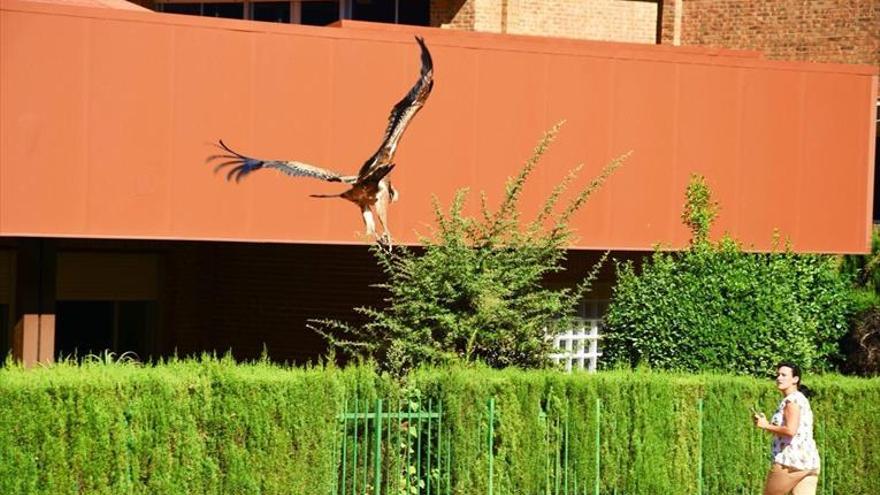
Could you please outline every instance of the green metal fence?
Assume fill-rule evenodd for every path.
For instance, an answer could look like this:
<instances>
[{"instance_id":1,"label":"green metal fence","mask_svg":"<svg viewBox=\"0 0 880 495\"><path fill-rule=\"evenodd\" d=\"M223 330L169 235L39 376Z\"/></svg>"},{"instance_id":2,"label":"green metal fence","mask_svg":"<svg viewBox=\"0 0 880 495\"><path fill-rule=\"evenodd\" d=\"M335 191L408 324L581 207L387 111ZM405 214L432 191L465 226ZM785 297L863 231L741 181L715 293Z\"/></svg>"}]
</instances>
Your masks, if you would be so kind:
<instances>
[{"instance_id":1,"label":"green metal fence","mask_svg":"<svg viewBox=\"0 0 880 495\"><path fill-rule=\"evenodd\" d=\"M356 400L346 404L346 412L339 415L340 431L337 442L339 474L337 481L336 495L446 495L452 493L453 477L451 471L453 451L451 445L449 428L444 425L442 404L432 401L399 403L389 407L387 402L380 399L369 402ZM595 449L593 476L590 480L576 476L576 464L584 461L572 458L569 454L570 437L570 423L567 412L540 412L540 419L545 426L544 447L546 458L545 495L599 494L600 478L600 423L601 405L598 398L595 402L595 422L591 427ZM496 417L495 398L490 398L486 404L485 427L479 430L480 442L486 450L488 462L486 473L488 495L495 494L495 468Z\"/></svg>"},{"instance_id":2,"label":"green metal fence","mask_svg":"<svg viewBox=\"0 0 880 495\"><path fill-rule=\"evenodd\" d=\"M569 413L569 404L565 404L560 408L551 408L540 412L540 418L544 428L544 449L546 457L544 491L544 495L563 495L598 494L600 486L600 467L601 431L600 425L601 403L597 398L594 403L593 420L590 425L583 425L588 435L578 435L576 439L572 433L573 425ZM592 458L576 458L571 453L575 441L592 443Z\"/></svg>"},{"instance_id":3,"label":"green metal fence","mask_svg":"<svg viewBox=\"0 0 880 495\"><path fill-rule=\"evenodd\" d=\"M346 411L339 415L339 432L337 446L339 473L335 495L450 495L455 492L455 474L452 470L455 454L449 426L444 423L442 404L437 401L389 403L380 399L368 402L355 400L346 403ZM625 493L627 489L615 486L602 487L602 400L595 398L590 415L581 414L578 422L571 420L568 402L543 407L538 416L543 427L543 446L532 446L542 450L545 457L543 495L592 495ZM499 491L495 471L496 451L498 419L495 398L486 400L484 418L476 434L485 460L486 495L495 495ZM705 494L703 457L704 443L704 402L697 398L698 421L694 425L697 431L695 495ZM763 473L760 480L747 480L735 493L747 494L759 491L763 481ZM834 495L834 480L831 475L822 475L820 493ZM824 451L825 425L820 423L816 433ZM826 467L835 462L827 457L824 461ZM755 435L763 441L759 431Z\"/></svg>"},{"instance_id":4,"label":"green metal fence","mask_svg":"<svg viewBox=\"0 0 880 495\"><path fill-rule=\"evenodd\" d=\"M442 405L430 400L425 403L408 401L390 405L385 401L379 399L371 402L354 400L339 417L341 434L337 440L339 456L339 474L336 491L338 495L432 495L451 494L449 429L443 425Z\"/></svg>"}]
</instances>

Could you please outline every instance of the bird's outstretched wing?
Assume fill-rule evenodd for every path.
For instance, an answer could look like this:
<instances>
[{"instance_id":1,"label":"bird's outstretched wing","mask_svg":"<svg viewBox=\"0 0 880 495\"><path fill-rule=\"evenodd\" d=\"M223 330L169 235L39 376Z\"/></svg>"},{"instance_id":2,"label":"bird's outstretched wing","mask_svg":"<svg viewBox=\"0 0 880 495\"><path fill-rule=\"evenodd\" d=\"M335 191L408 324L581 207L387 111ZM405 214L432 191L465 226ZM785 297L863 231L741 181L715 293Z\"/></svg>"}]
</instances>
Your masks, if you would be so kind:
<instances>
[{"instance_id":1,"label":"bird's outstretched wing","mask_svg":"<svg viewBox=\"0 0 880 495\"><path fill-rule=\"evenodd\" d=\"M371 175L379 168L391 165L399 141L409 123L424 104L430 94L433 87L433 65L431 55L422 37L416 36L415 38L421 48L421 68L420 77L406 95L393 108L389 116L389 122L384 135L382 143L379 148L370 159L365 162L358 174L358 179L362 180Z\"/></svg>"},{"instance_id":2,"label":"bird's outstretched wing","mask_svg":"<svg viewBox=\"0 0 880 495\"><path fill-rule=\"evenodd\" d=\"M295 161L264 160L252 158L241 154L233 150L221 140L217 146L225 152L209 156L206 161L216 163L214 171L216 173L227 167L231 167L227 172L226 179L238 182L253 171L265 168L275 169L287 175L295 177L309 177L324 180L330 182L354 182L354 177L346 177L332 171L301 162Z\"/></svg>"}]
</instances>

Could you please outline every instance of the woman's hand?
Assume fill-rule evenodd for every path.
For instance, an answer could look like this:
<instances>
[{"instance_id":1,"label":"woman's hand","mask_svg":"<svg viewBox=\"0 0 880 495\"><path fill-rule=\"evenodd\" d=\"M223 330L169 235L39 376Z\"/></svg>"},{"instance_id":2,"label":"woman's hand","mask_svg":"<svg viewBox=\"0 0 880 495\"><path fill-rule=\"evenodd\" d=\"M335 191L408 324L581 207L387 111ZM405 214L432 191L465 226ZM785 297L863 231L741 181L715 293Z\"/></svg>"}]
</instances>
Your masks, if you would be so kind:
<instances>
[{"instance_id":1,"label":"woman's hand","mask_svg":"<svg viewBox=\"0 0 880 495\"><path fill-rule=\"evenodd\" d=\"M756 427L760 429L767 429L769 423L763 413L755 413L753 416L753 420Z\"/></svg>"}]
</instances>

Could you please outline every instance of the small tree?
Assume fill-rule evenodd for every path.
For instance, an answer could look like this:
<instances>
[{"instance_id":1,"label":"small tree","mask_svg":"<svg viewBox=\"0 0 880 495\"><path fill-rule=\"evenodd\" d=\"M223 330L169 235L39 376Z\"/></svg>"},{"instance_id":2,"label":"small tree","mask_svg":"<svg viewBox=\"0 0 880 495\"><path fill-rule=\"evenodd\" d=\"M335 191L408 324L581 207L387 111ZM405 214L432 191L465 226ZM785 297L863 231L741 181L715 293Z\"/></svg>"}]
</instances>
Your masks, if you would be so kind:
<instances>
[{"instance_id":1,"label":"small tree","mask_svg":"<svg viewBox=\"0 0 880 495\"><path fill-rule=\"evenodd\" d=\"M373 252L387 276L387 282L379 286L389 292L386 308L355 307L367 321L359 326L332 320L315 320L313 328L326 337L333 349L352 355L374 358L384 369L400 374L421 363L467 362L482 361L494 367L512 366L535 367L546 365L550 348L547 332L573 315L577 303L595 278L602 261L575 287L553 290L541 286L545 275L564 270L565 249L572 237L569 221L628 155L615 159L594 179L569 200L561 212L554 213L563 194L577 177L582 167L574 168L551 193L533 221L522 225L518 208L523 186L559 130L561 122L547 132L517 176L508 179L503 200L496 211L490 209L483 193L479 218L468 217L463 212L468 190L458 190L446 212L434 197L436 227L432 235L421 239L422 247L417 249L402 247L389 250L374 245Z\"/></svg>"},{"instance_id":2,"label":"small tree","mask_svg":"<svg viewBox=\"0 0 880 495\"><path fill-rule=\"evenodd\" d=\"M786 251L766 254L746 253L730 237L713 244L707 237L717 208L703 177L694 176L688 188L686 204L682 218L692 231L691 248L681 252L663 252L658 250L644 262L639 273L631 262L617 265L618 279L606 319L605 362L646 363L657 368L696 371L710 370L752 374L766 373L780 360L794 360L809 369L828 369L837 361L839 352L838 341L846 333L850 301L846 279L838 273L835 260L829 256L796 254Z\"/></svg>"}]
</instances>

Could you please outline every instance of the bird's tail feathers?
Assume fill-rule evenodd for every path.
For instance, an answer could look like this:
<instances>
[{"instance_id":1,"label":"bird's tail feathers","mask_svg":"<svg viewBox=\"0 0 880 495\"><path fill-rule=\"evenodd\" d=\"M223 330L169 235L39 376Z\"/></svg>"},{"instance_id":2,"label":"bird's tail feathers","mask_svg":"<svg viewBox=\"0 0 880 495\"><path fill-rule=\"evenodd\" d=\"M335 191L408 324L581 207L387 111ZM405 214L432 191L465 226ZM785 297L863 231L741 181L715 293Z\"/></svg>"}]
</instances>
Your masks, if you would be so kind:
<instances>
[{"instance_id":1,"label":"bird's tail feathers","mask_svg":"<svg viewBox=\"0 0 880 495\"><path fill-rule=\"evenodd\" d=\"M228 147L221 139L215 146L226 152L209 156L206 161L211 162L218 160L222 160L214 166L214 174L227 167L232 167L228 172L226 176L227 181L233 179L237 182L250 173L263 167L265 161L248 157L237 152Z\"/></svg>"}]
</instances>

